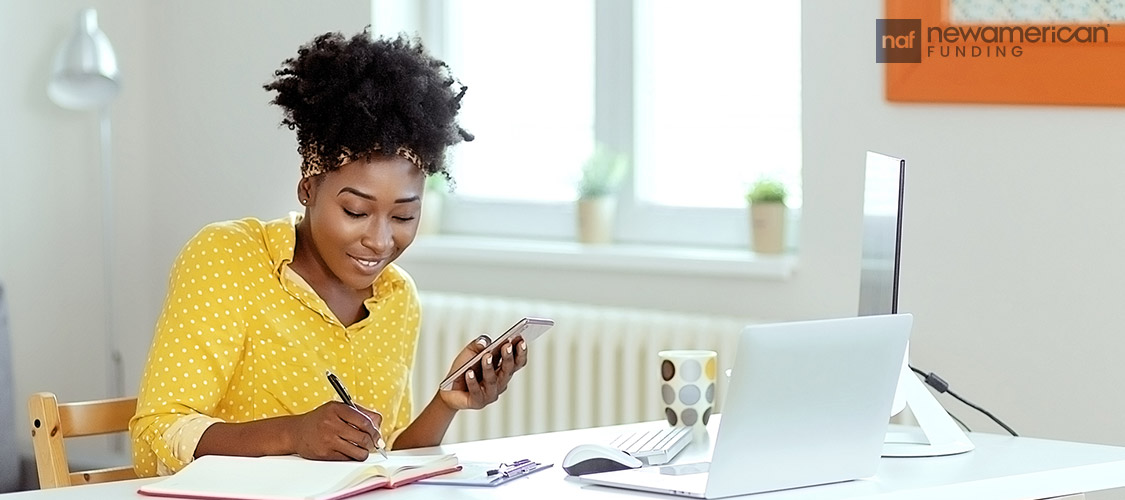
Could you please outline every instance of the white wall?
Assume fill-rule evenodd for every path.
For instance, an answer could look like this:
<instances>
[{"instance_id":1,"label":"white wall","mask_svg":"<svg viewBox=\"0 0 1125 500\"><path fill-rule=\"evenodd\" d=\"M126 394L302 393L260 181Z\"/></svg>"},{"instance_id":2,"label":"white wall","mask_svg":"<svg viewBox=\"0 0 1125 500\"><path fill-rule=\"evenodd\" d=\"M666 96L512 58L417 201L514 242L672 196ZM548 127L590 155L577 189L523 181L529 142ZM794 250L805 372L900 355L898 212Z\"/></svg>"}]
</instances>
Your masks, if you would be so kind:
<instances>
[{"instance_id":1,"label":"white wall","mask_svg":"<svg viewBox=\"0 0 1125 500\"><path fill-rule=\"evenodd\" d=\"M295 55L297 46L326 31L358 32L371 21L369 3L362 0L337 1L327 4L289 0L150 2L119 0L45 2L22 0L0 2L0 40L23 49L7 54L0 86L0 156L0 274L10 302L17 403L33 392L50 389L65 400L100 398L110 394L103 340L105 303L102 297L101 200L96 115L59 109L46 97L46 81L55 47L71 32L78 9L89 6L98 9L101 26L113 43L124 80L123 92L112 105L115 233L114 278L116 328L125 360L126 391L135 392L164 293L168 270L181 245L206 222L243 216L276 217L294 208L299 165L292 132L279 127L281 112L267 103L272 96L261 88L284 59ZM30 442L20 428L21 447L29 451ZM26 414L21 402L16 419L23 423Z\"/></svg>"},{"instance_id":2,"label":"white wall","mask_svg":"<svg viewBox=\"0 0 1125 500\"><path fill-rule=\"evenodd\" d=\"M148 4L127 5L121 2L78 2L69 0L49 3L26 1L0 3L0 36L8 47L20 47L4 57L4 75L0 82L0 135L2 142L0 166L0 272L10 303L17 422L26 422L25 400L32 391L51 390L68 399L105 396L108 384L104 339L103 253L101 243L101 184L96 114L62 110L46 98L46 84L54 51L74 28L77 12L85 6L98 8L101 27L112 35L120 65L124 68L125 91L113 105L116 233L116 280L119 331L150 329L152 304L147 298L151 288L135 286L152 275L145 245L149 230L148 151L140 146L147 142L149 119L145 107L149 78L145 72L132 70L148 58ZM24 449L30 449L28 434L21 425L18 436Z\"/></svg>"},{"instance_id":3,"label":"white wall","mask_svg":"<svg viewBox=\"0 0 1125 500\"><path fill-rule=\"evenodd\" d=\"M422 287L439 290L524 294L531 297L790 319L854 314L857 295L863 152L870 148L909 159L901 306L917 315L913 349L915 364L941 373L964 396L992 410L1023 434L1125 445L1125 429L1114 416L1125 411L1125 401L1109 389L1124 342L1115 335L1125 318L1114 297L1125 271L1117 256L1125 245L1117 193L1125 184L1125 142L1113 137L1125 124L1121 109L1024 106L898 105L882 99L882 70L872 54L873 19L880 17L881 1L804 0L804 213L798 271L786 282L520 268L510 269L452 263L409 267ZM125 346L127 387L135 387L164 291L167 269L182 243L206 222L245 216L274 217L296 207L297 160L292 132L277 127L280 115L260 88L280 62L311 36L328 30L357 31L370 21L367 1L332 2L254 1L135 2L103 0L92 2L117 50L128 86L114 106L114 165L117 173L116 317ZM27 50L9 52L0 88L3 144L0 171L0 273L11 301L18 402L35 390L51 389L66 398L98 398L106 392L102 359L97 154L94 117L58 109L44 97L50 55L84 2L22 0L0 3L0 36L11 45L17 38ZM976 429L997 430L954 402L947 405Z\"/></svg>"},{"instance_id":4,"label":"white wall","mask_svg":"<svg viewBox=\"0 0 1125 500\"><path fill-rule=\"evenodd\" d=\"M962 396L984 406L1026 435L1125 444L1125 428L1118 417L1125 409L1125 399L1114 389L1119 355L1125 350L1121 326L1125 320L1118 290L1125 277L1121 187L1125 187L1125 142L1118 137L1125 126L1125 113L1119 108L889 104L882 99L882 68L873 62L872 19L881 17L880 2L847 3L824 0L805 1L805 133L807 162L821 166L836 165L858 148L871 148L908 158L900 307L917 315L912 354L918 366L941 373ZM976 429L1000 431L956 402L947 405Z\"/></svg>"}]
</instances>

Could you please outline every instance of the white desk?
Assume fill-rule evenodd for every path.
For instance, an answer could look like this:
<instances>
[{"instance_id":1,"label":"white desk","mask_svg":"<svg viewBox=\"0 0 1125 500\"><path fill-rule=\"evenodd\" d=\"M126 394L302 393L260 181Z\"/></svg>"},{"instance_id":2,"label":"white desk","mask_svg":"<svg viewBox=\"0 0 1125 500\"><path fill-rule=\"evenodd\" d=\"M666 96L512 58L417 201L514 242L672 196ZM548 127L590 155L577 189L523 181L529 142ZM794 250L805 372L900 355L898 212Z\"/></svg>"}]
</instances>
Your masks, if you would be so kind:
<instances>
[{"instance_id":1,"label":"white desk","mask_svg":"<svg viewBox=\"0 0 1125 500\"><path fill-rule=\"evenodd\" d=\"M1045 498L1125 486L1125 448L989 434L971 433L970 438L978 448L966 454L932 458L883 458L875 477L871 479L747 496L755 500L808 499L911 499L1014 499ZM551 498L611 499L644 498L670 499L675 497L586 485L566 476L559 463L572 446L587 442L606 442L618 433L639 426L663 424L647 423L552 433L456 444L420 450L416 453L455 452L462 461L509 461L524 458L557 464L551 468L495 488L410 485L395 490L378 490L352 498L363 499L502 499L535 500ZM156 480L149 478L111 483L0 495L3 500L46 500L118 498L150 498L135 493L139 485ZM695 442L676 461L685 462L707 460L711 444ZM711 438L715 435L717 418L711 422Z\"/></svg>"}]
</instances>

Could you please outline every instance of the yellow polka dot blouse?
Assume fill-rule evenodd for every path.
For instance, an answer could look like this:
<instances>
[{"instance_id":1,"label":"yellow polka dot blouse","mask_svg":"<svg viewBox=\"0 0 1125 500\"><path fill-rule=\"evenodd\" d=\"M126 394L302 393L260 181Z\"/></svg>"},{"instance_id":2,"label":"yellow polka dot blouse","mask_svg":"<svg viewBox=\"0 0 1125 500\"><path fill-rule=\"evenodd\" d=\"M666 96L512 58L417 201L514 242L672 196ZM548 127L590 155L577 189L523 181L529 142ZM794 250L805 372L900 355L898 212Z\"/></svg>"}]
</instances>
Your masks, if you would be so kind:
<instances>
[{"instance_id":1,"label":"yellow polka dot blouse","mask_svg":"<svg viewBox=\"0 0 1125 500\"><path fill-rule=\"evenodd\" d=\"M213 422L240 422L311 411L323 403L337 398L324 373L333 371L347 387L358 404L384 414L381 431L390 445L412 417L410 378L419 328L419 303L414 283L404 271L392 264L373 283L373 297L364 302L370 315L353 325L344 327L324 302L288 265L294 256L296 213L285 218L266 222L251 218L208 225L186 244L172 268L167 298L160 316L139 391L138 411L130 422L135 470L141 477L175 472L190 462L201 433Z\"/></svg>"}]
</instances>

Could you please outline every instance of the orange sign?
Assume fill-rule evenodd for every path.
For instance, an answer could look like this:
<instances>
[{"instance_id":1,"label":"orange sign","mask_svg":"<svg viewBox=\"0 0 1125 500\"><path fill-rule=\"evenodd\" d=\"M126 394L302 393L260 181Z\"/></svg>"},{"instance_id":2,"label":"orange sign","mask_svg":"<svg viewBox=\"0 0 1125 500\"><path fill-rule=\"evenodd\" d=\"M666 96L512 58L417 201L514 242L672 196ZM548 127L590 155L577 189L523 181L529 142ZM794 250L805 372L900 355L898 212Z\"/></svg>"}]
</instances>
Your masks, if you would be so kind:
<instances>
[{"instance_id":1,"label":"orange sign","mask_svg":"<svg viewBox=\"0 0 1125 500\"><path fill-rule=\"evenodd\" d=\"M889 62L885 64L887 100L898 102L940 102L1125 106L1125 24L1101 21L1077 24L1021 23L986 24L982 23L960 23L950 20L948 0L885 0L886 20L920 20L921 33L884 32L883 22L878 22L876 49L881 61L880 44L897 54L886 60L902 60L903 51L920 51L920 62L912 63Z\"/></svg>"}]
</instances>

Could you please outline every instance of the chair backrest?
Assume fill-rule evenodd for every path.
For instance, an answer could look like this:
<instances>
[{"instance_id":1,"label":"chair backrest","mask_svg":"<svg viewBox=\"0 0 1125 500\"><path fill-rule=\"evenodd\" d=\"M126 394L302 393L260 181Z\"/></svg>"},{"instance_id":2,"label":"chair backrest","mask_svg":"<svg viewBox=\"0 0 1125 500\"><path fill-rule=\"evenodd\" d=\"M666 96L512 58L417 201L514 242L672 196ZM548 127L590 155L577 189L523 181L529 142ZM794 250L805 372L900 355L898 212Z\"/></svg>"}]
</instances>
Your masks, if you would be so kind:
<instances>
[{"instance_id":1,"label":"chair backrest","mask_svg":"<svg viewBox=\"0 0 1125 500\"><path fill-rule=\"evenodd\" d=\"M136 398L121 398L60 404L53 393L42 392L31 395L28 402L29 417L39 481L42 489L129 479L137 477L131 465L84 471L70 472L63 438L97 435L127 431L129 422L136 410Z\"/></svg>"}]
</instances>

